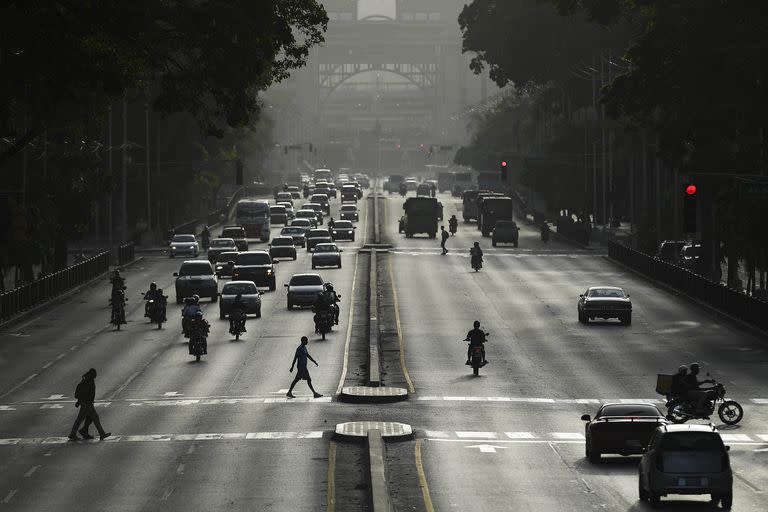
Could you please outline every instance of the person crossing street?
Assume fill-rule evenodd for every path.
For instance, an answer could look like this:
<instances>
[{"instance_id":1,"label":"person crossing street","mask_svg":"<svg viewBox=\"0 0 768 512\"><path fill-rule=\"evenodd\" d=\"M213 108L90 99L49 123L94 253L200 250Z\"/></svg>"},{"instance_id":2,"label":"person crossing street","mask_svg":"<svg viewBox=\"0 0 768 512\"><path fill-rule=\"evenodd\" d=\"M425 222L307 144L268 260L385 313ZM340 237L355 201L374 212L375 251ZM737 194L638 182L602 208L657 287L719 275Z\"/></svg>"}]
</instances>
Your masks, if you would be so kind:
<instances>
[{"instance_id":1,"label":"person crossing street","mask_svg":"<svg viewBox=\"0 0 768 512\"><path fill-rule=\"evenodd\" d=\"M297 348L295 354L290 370L292 373L295 365L297 368L297 373L286 395L289 398L295 398L292 392L299 380L306 380L309 387L313 394L314 398L319 398L323 396L314 389L310 375L307 366L308 360L312 361L317 366L319 365L308 352L307 348L308 340L307 336L302 336L301 343Z\"/></svg>"},{"instance_id":2,"label":"person crossing street","mask_svg":"<svg viewBox=\"0 0 768 512\"><path fill-rule=\"evenodd\" d=\"M445 226L441 226L441 241L442 255L444 255L448 253L448 251L445 244L449 238L449 233L445 230Z\"/></svg>"}]
</instances>

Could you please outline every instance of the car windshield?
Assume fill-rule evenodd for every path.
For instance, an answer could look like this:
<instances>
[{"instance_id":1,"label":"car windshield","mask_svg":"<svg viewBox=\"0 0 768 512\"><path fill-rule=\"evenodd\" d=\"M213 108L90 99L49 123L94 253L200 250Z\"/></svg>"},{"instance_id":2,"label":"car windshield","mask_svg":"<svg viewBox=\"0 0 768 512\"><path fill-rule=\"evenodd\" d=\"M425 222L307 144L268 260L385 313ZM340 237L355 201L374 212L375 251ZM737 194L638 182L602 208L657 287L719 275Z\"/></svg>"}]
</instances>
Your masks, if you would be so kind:
<instances>
[{"instance_id":1,"label":"car windshield","mask_svg":"<svg viewBox=\"0 0 768 512\"><path fill-rule=\"evenodd\" d=\"M307 219L297 219L293 221L292 221L291 225L294 226L306 227L311 225L310 221Z\"/></svg>"},{"instance_id":2,"label":"car windshield","mask_svg":"<svg viewBox=\"0 0 768 512\"><path fill-rule=\"evenodd\" d=\"M701 256L702 250L701 246L692 246L690 247L685 247L682 252L684 256L688 257L692 257Z\"/></svg>"},{"instance_id":3,"label":"car windshield","mask_svg":"<svg viewBox=\"0 0 768 512\"><path fill-rule=\"evenodd\" d=\"M211 241L211 247L234 247L234 241L230 239L215 239Z\"/></svg>"},{"instance_id":4,"label":"car windshield","mask_svg":"<svg viewBox=\"0 0 768 512\"><path fill-rule=\"evenodd\" d=\"M321 205L317 203L307 203L301 208L316 211L322 208L322 205Z\"/></svg>"},{"instance_id":5,"label":"car windshield","mask_svg":"<svg viewBox=\"0 0 768 512\"><path fill-rule=\"evenodd\" d=\"M286 237L284 238L274 238L271 243L272 246L292 246L293 244L293 239L291 238Z\"/></svg>"},{"instance_id":6,"label":"car windshield","mask_svg":"<svg viewBox=\"0 0 768 512\"><path fill-rule=\"evenodd\" d=\"M257 289L254 283L227 283L222 290L222 295L234 295L241 294L245 295L250 294L257 294Z\"/></svg>"},{"instance_id":7,"label":"car windshield","mask_svg":"<svg viewBox=\"0 0 768 512\"><path fill-rule=\"evenodd\" d=\"M351 221L337 221L333 224L335 228L347 229L351 229L353 226Z\"/></svg>"},{"instance_id":8,"label":"car windshield","mask_svg":"<svg viewBox=\"0 0 768 512\"><path fill-rule=\"evenodd\" d=\"M200 261L200 263L191 263L182 265L179 272L179 276L194 276L213 275L211 265Z\"/></svg>"},{"instance_id":9,"label":"car windshield","mask_svg":"<svg viewBox=\"0 0 768 512\"><path fill-rule=\"evenodd\" d=\"M315 218L317 214L314 210L310 210L306 209L304 210L300 210L296 212L296 216L300 218Z\"/></svg>"},{"instance_id":10,"label":"car windshield","mask_svg":"<svg viewBox=\"0 0 768 512\"><path fill-rule=\"evenodd\" d=\"M239 253L235 261L237 265L267 265L271 264L271 259L267 253Z\"/></svg>"},{"instance_id":11,"label":"car windshield","mask_svg":"<svg viewBox=\"0 0 768 512\"><path fill-rule=\"evenodd\" d=\"M235 229L226 229L222 231L222 237L231 238L245 238L245 234L243 228L239 228Z\"/></svg>"},{"instance_id":12,"label":"car windshield","mask_svg":"<svg viewBox=\"0 0 768 512\"><path fill-rule=\"evenodd\" d=\"M238 253L236 252L228 251L224 251L226 252L221 252L217 257L216 259L217 263L224 262L232 261L236 258Z\"/></svg>"},{"instance_id":13,"label":"car windshield","mask_svg":"<svg viewBox=\"0 0 768 512\"><path fill-rule=\"evenodd\" d=\"M621 298L625 297L625 293L621 289L613 288L593 288L588 291L587 296L591 298Z\"/></svg>"},{"instance_id":14,"label":"car windshield","mask_svg":"<svg viewBox=\"0 0 768 512\"><path fill-rule=\"evenodd\" d=\"M281 230L281 234L293 235L296 234L296 235L305 233L303 229L298 227L286 227Z\"/></svg>"},{"instance_id":15,"label":"car windshield","mask_svg":"<svg viewBox=\"0 0 768 512\"><path fill-rule=\"evenodd\" d=\"M302 275L298 276L293 276L291 279L289 284L292 286L303 286L322 285L323 283L321 276L316 275Z\"/></svg>"},{"instance_id":16,"label":"car windshield","mask_svg":"<svg viewBox=\"0 0 768 512\"><path fill-rule=\"evenodd\" d=\"M286 207L277 205L275 206L271 206L270 208L270 212L274 214L277 213L285 213L285 208Z\"/></svg>"},{"instance_id":17,"label":"car windshield","mask_svg":"<svg viewBox=\"0 0 768 512\"><path fill-rule=\"evenodd\" d=\"M319 196L315 195L311 197L311 199L313 202L324 203L328 201L327 196Z\"/></svg>"},{"instance_id":18,"label":"car windshield","mask_svg":"<svg viewBox=\"0 0 768 512\"><path fill-rule=\"evenodd\" d=\"M355 212L357 209L357 207L353 205L346 205L348 206L343 206L341 207L341 211L348 211Z\"/></svg>"},{"instance_id":19,"label":"car windshield","mask_svg":"<svg viewBox=\"0 0 768 512\"><path fill-rule=\"evenodd\" d=\"M601 411L598 417L638 417L642 416L651 417L661 417L660 413L656 407L652 405L646 405L638 404L634 405L628 404L618 404L616 405L606 405Z\"/></svg>"},{"instance_id":20,"label":"car windshield","mask_svg":"<svg viewBox=\"0 0 768 512\"><path fill-rule=\"evenodd\" d=\"M321 229L313 229L308 233L307 237L310 238L324 237L329 236L329 234L327 230Z\"/></svg>"},{"instance_id":21,"label":"car windshield","mask_svg":"<svg viewBox=\"0 0 768 512\"><path fill-rule=\"evenodd\" d=\"M195 242L196 240L195 236L193 235L175 235L172 240L174 243L191 242Z\"/></svg>"},{"instance_id":22,"label":"car windshield","mask_svg":"<svg viewBox=\"0 0 768 512\"><path fill-rule=\"evenodd\" d=\"M498 230L499 228L503 229L510 229L514 227L515 223L511 221L498 221L495 226Z\"/></svg>"},{"instance_id":23,"label":"car windshield","mask_svg":"<svg viewBox=\"0 0 768 512\"><path fill-rule=\"evenodd\" d=\"M338 252L338 250L337 246L330 244L318 244L315 248L315 253L331 253Z\"/></svg>"}]
</instances>

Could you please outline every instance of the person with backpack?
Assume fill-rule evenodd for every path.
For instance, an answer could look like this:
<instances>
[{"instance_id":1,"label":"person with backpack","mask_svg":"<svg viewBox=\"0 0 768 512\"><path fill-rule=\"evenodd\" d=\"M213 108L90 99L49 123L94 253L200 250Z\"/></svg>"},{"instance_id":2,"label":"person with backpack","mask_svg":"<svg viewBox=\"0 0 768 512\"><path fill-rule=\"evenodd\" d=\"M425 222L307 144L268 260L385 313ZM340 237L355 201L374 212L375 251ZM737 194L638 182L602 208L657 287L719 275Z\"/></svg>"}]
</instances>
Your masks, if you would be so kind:
<instances>
[{"instance_id":1,"label":"person with backpack","mask_svg":"<svg viewBox=\"0 0 768 512\"><path fill-rule=\"evenodd\" d=\"M70 441L78 441L77 433L79 432L83 439L94 439L88 432L91 423L95 423L101 441L112 435L110 432L105 432L100 422L100 418L94 407L95 393L95 380L97 373L95 369L91 367L82 377L81 382L76 386L75 395L76 400L75 407L79 407L79 412L68 437ZM85 422L82 428L78 430L78 428L83 421Z\"/></svg>"}]
</instances>

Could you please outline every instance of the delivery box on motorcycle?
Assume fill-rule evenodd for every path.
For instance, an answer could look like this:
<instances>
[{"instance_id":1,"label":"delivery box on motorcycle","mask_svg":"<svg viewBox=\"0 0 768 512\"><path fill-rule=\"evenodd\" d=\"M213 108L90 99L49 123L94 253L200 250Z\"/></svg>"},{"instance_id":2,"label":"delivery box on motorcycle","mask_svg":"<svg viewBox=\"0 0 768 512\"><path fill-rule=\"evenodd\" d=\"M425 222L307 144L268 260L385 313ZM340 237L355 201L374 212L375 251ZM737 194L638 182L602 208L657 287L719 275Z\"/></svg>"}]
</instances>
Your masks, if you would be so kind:
<instances>
[{"instance_id":1,"label":"delivery box on motorcycle","mask_svg":"<svg viewBox=\"0 0 768 512\"><path fill-rule=\"evenodd\" d=\"M657 374L656 392L661 395L666 396L672 394L673 375L663 374Z\"/></svg>"}]
</instances>

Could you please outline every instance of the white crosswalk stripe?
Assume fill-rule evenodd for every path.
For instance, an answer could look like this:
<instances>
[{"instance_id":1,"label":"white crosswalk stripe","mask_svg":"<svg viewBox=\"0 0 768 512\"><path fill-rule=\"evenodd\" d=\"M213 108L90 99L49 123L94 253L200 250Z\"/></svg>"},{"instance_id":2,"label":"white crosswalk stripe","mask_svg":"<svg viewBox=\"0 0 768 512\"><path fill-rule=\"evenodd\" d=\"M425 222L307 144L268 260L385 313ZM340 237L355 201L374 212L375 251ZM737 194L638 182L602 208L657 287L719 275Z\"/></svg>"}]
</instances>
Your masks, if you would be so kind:
<instances>
[{"instance_id":1,"label":"white crosswalk stripe","mask_svg":"<svg viewBox=\"0 0 768 512\"><path fill-rule=\"evenodd\" d=\"M88 443L160 442L189 441L250 440L273 440L296 439L319 439L323 437L325 431L302 431L292 432L277 431L273 432L231 433L170 434L126 435L114 435L101 442L97 439L72 442L66 437L9 438L0 439L0 446L45 444Z\"/></svg>"}]
</instances>

